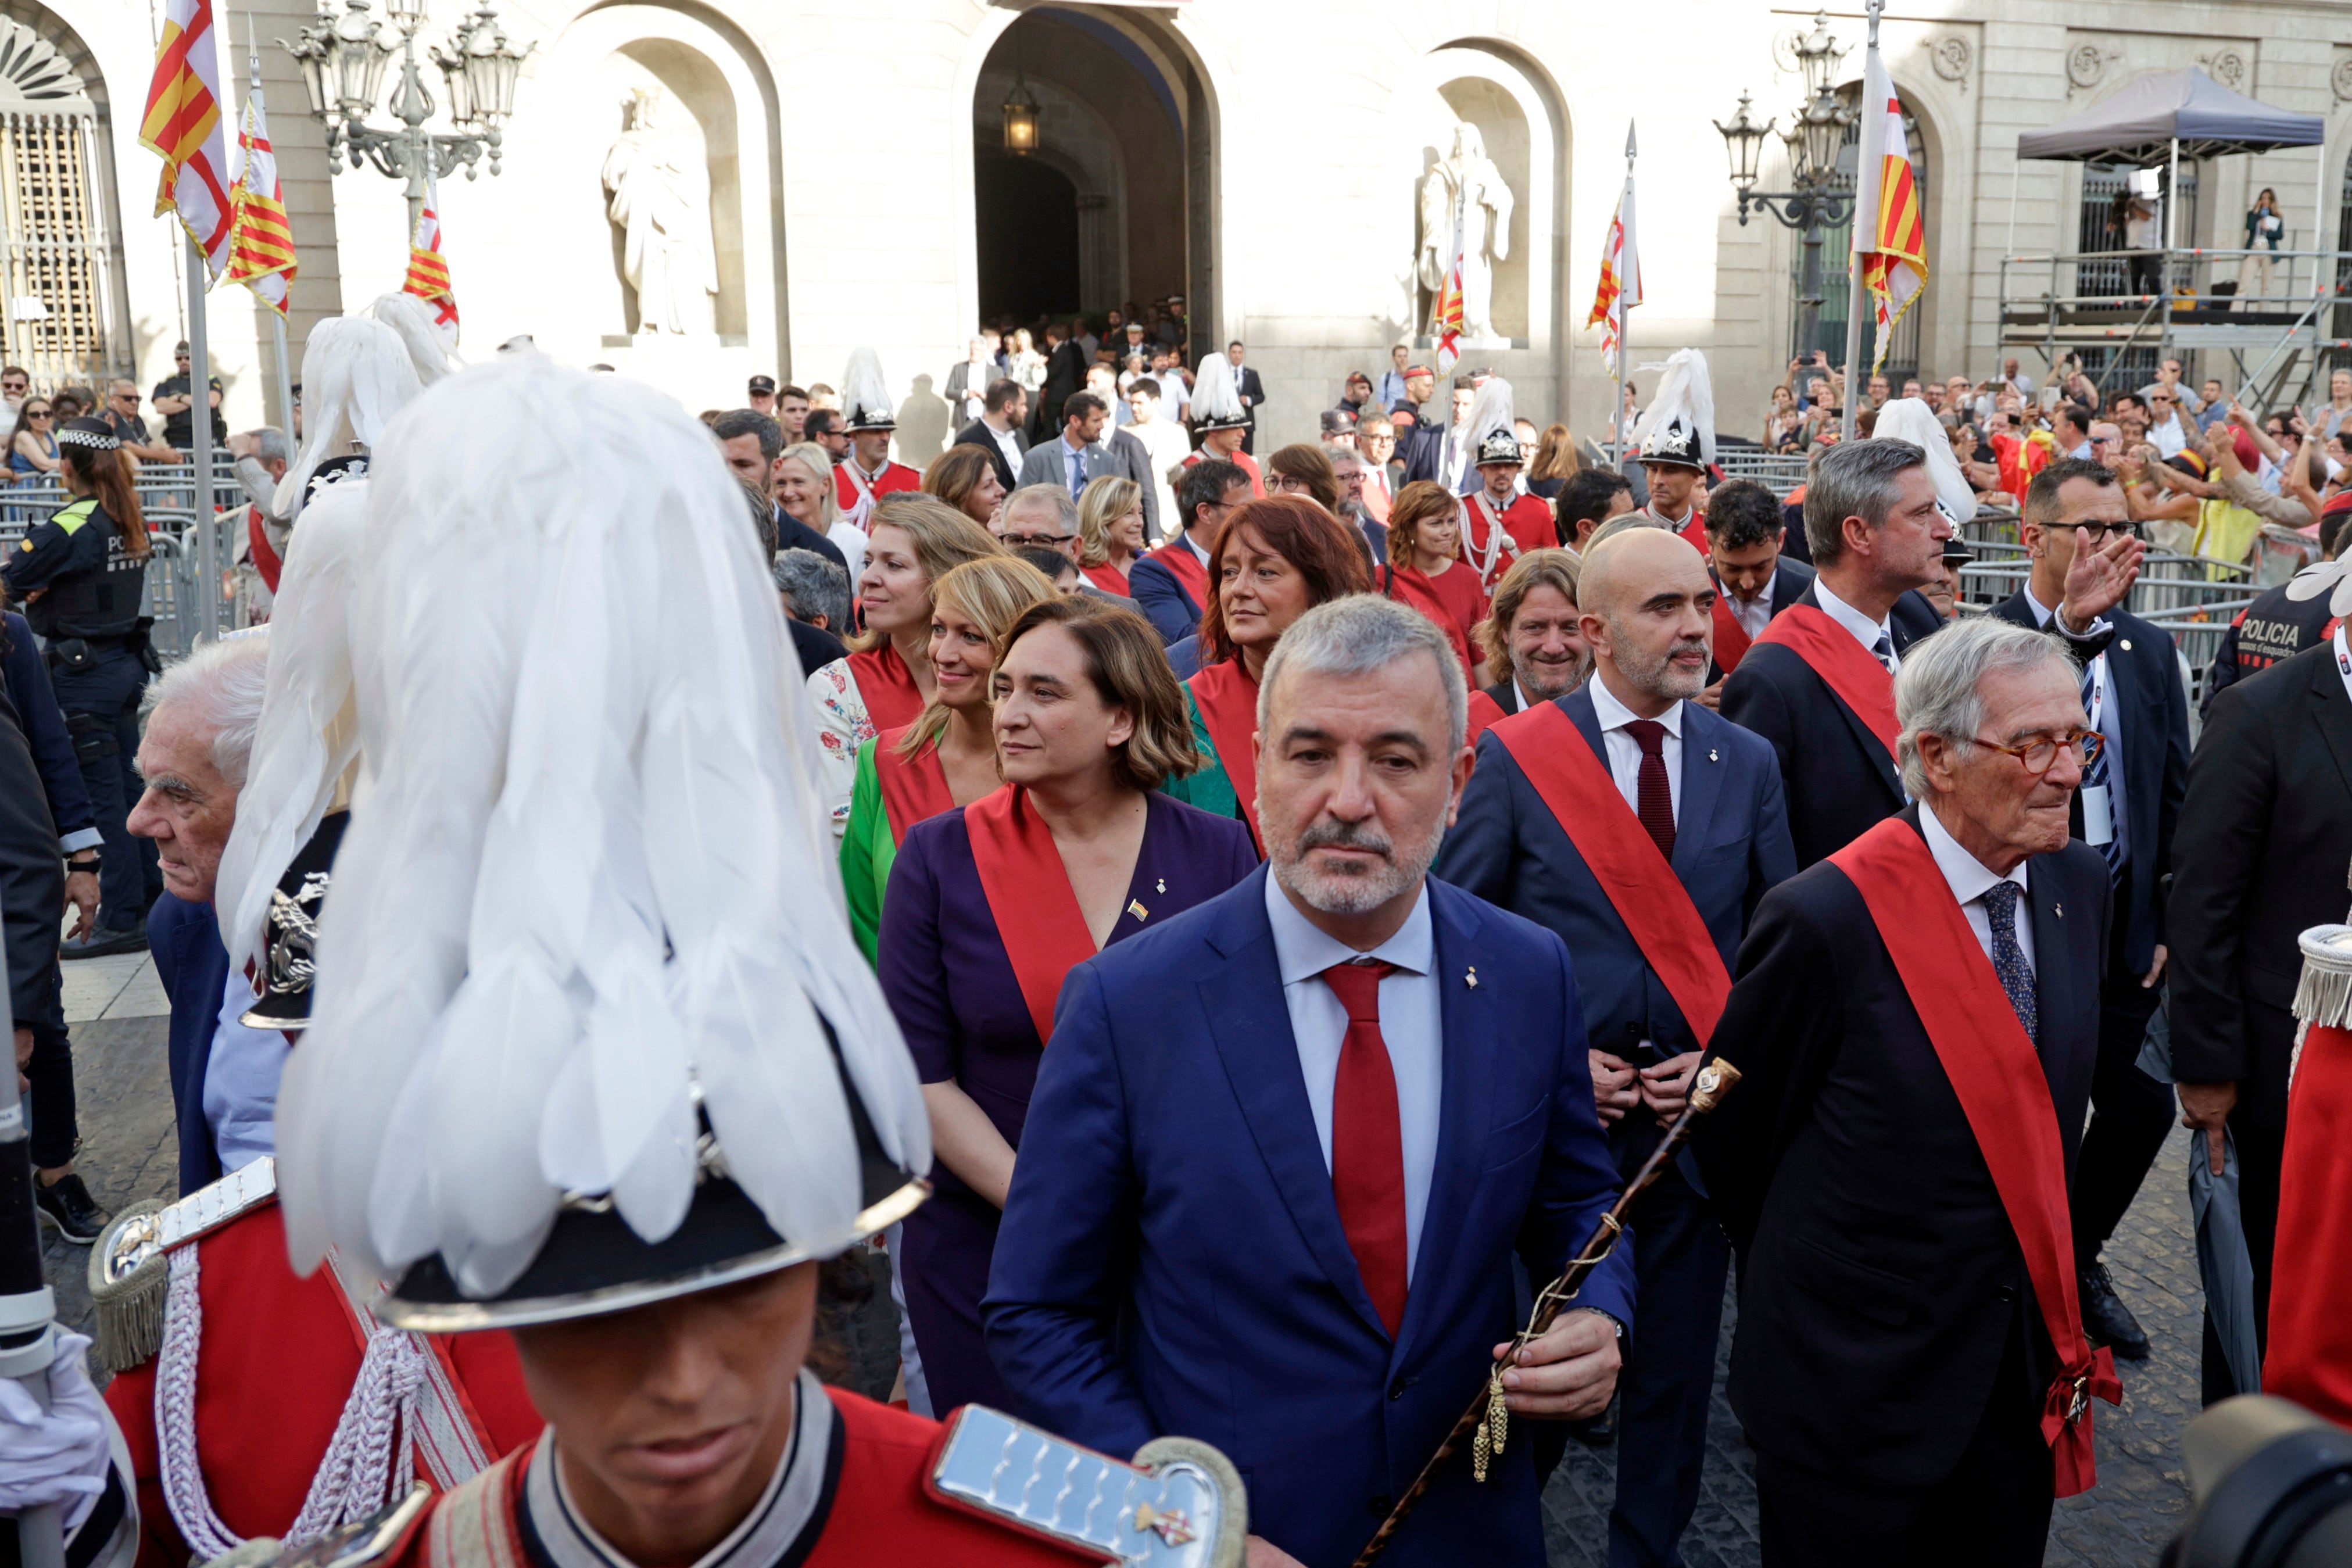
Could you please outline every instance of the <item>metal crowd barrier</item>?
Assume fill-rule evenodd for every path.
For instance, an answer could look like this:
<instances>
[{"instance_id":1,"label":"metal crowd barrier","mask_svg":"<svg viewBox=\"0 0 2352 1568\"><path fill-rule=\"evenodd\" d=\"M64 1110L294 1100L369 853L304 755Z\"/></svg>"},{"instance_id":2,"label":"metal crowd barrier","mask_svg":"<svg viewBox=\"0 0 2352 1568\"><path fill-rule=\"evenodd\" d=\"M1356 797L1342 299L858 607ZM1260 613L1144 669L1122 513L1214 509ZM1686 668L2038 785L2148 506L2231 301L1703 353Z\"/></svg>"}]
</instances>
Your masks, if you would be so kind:
<instances>
[{"instance_id":1,"label":"metal crowd barrier","mask_svg":"<svg viewBox=\"0 0 2352 1568\"><path fill-rule=\"evenodd\" d=\"M1717 460L1727 479L1752 479L1765 485L1779 499L1785 500L1789 493L1805 481L1809 461L1807 454L1769 452L1754 447L1717 447Z\"/></svg>"},{"instance_id":2,"label":"metal crowd barrier","mask_svg":"<svg viewBox=\"0 0 2352 1568\"><path fill-rule=\"evenodd\" d=\"M185 611L201 603L200 557L194 531L195 483L191 464L142 466L134 484L150 532L152 552L145 578L142 612L154 619L150 638L164 661L184 658L195 643L197 616ZM63 508L70 499L53 477L0 487L0 551L13 550L27 531ZM215 495L217 560L226 579L238 523L247 500L229 464L215 465ZM241 588L233 591L224 584L218 623L225 631L250 624Z\"/></svg>"}]
</instances>

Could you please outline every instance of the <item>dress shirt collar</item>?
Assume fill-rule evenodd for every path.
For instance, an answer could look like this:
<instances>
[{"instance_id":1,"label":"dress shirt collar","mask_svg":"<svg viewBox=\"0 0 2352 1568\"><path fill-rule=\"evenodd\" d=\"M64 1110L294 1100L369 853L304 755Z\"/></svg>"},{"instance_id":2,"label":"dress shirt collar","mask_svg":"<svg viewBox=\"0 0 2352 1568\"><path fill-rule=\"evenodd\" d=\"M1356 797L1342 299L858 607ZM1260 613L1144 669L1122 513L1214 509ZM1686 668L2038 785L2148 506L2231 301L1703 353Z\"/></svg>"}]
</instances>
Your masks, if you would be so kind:
<instances>
[{"instance_id":1,"label":"dress shirt collar","mask_svg":"<svg viewBox=\"0 0 2352 1568\"><path fill-rule=\"evenodd\" d=\"M1073 441L1066 428L1060 437L1060 440L1066 450L1072 453L1083 453L1087 448L1087 443Z\"/></svg>"},{"instance_id":2,"label":"dress shirt collar","mask_svg":"<svg viewBox=\"0 0 2352 1568\"><path fill-rule=\"evenodd\" d=\"M1890 620L1883 617L1874 622L1857 609L1842 600L1831 588L1825 579L1817 576L1814 585L1820 609L1858 640L1865 650L1874 652L1880 637L1886 636L1892 644Z\"/></svg>"},{"instance_id":3,"label":"dress shirt collar","mask_svg":"<svg viewBox=\"0 0 2352 1568\"><path fill-rule=\"evenodd\" d=\"M1194 538L1197 529L1187 529L1181 537L1186 545L1200 561L1204 567L1211 562L1210 552Z\"/></svg>"},{"instance_id":4,"label":"dress shirt collar","mask_svg":"<svg viewBox=\"0 0 2352 1568\"><path fill-rule=\"evenodd\" d=\"M1513 690L1517 700L1518 711L1526 711L1537 705L1536 700L1528 692L1514 674L1512 680Z\"/></svg>"},{"instance_id":5,"label":"dress shirt collar","mask_svg":"<svg viewBox=\"0 0 2352 1568\"><path fill-rule=\"evenodd\" d=\"M1316 977L1333 965L1359 959L1375 959L1418 975L1427 975L1433 967L1433 931L1425 880L1413 909L1399 930L1370 953L1360 953L1313 924L1293 905L1270 865L1265 879L1265 900L1274 937L1280 978L1286 986Z\"/></svg>"},{"instance_id":6,"label":"dress shirt collar","mask_svg":"<svg viewBox=\"0 0 2352 1568\"><path fill-rule=\"evenodd\" d=\"M1597 669L1585 685L1591 694L1600 728L1604 734L1636 721L1639 717L1615 697ZM1685 704L1678 700L1657 721L1677 740L1681 740L1681 723Z\"/></svg>"},{"instance_id":7,"label":"dress shirt collar","mask_svg":"<svg viewBox=\"0 0 2352 1568\"><path fill-rule=\"evenodd\" d=\"M2022 892L2028 888L2027 861L2022 861L2005 879L1992 872L1956 840L1931 805L1922 802L1917 812L1925 837L1937 866L1958 902L1965 906L1979 898L1999 881L2013 882Z\"/></svg>"}]
</instances>

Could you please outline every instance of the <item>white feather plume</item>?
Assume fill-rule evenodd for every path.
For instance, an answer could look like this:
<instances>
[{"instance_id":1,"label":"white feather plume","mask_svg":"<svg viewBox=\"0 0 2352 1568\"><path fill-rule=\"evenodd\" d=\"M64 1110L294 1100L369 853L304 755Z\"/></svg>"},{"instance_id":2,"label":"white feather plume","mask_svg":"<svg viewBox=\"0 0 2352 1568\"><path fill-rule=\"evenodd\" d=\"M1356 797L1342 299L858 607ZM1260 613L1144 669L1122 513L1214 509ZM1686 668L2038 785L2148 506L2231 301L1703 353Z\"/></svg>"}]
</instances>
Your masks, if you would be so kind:
<instances>
[{"instance_id":1,"label":"white feather plume","mask_svg":"<svg viewBox=\"0 0 2352 1568\"><path fill-rule=\"evenodd\" d=\"M895 416L895 408L877 351L866 346L852 350L844 373L840 393L844 424L850 428L891 421Z\"/></svg>"},{"instance_id":2,"label":"white feather plume","mask_svg":"<svg viewBox=\"0 0 2352 1568\"><path fill-rule=\"evenodd\" d=\"M270 626L271 661L247 778L217 874L215 903L226 918L223 934L235 971L261 959L264 924L273 889L319 826L357 754L360 735L352 704L352 679L349 635L352 568L366 521L367 480L339 479L325 485L289 537Z\"/></svg>"},{"instance_id":3,"label":"white feather plume","mask_svg":"<svg viewBox=\"0 0 2352 1568\"><path fill-rule=\"evenodd\" d=\"M430 385L450 374L461 364L442 334L433 307L422 299L402 291L380 295L369 307L369 315L393 328L402 341L423 385Z\"/></svg>"},{"instance_id":4,"label":"white feather plume","mask_svg":"<svg viewBox=\"0 0 2352 1568\"><path fill-rule=\"evenodd\" d=\"M278 485L269 510L277 516L298 521L306 486L323 461L346 451L351 441L373 447L392 418L423 390L419 375L399 334L386 324L362 315L322 319L311 331L303 353L305 438L299 454Z\"/></svg>"},{"instance_id":5,"label":"white feather plume","mask_svg":"<svg viewBox=\"0 0 2352 1568\"><path fill-rule=\"evenodd\" d=\"M1977 507L1976 496L1951 449L1950 434L1922 398L1903 398L1891 401L1880 409L1874 426L1874 438L1897 438L1921 447L1937 494L1938 508L1957 529L1975 517Z\"/></svg>"},{"instance_id":6,"label":"white feather plume","mask_svg":"<svg viewBox=\"0 0 2352 1568\"><path fill-rule=\"evenodd\" d=\"M1195 421L1232 422L1241 420L1244 415L1229 361L1222 353L1206 356L1196 370L1190 406Z\"/></svg>"},{"instance_id":7,"label":"white feather plume","mask_svg":"<svg viewBox=\"0 0 2352 1568\"><path fill-rule=\"evenodd\" d=\"M1703 353L1686 347L1668 356L1654 395L1636 423L1631 437L1637 448L1654 431L1664 431L1679 421L1697 431L1702 463L1713 464L1716 454L1716 417L1709 367Z\"/></svg>"},{"instance_id":8,"label":"white feather plume","mask_svg":"<svg viewBox=\"0 0 2352 1568\"><path fill-rule=\"evenodd\" d=\"M2316 563L2300 569L2288 583L2285 593L2290 600L2306 601L2332 592L2328 605L2331 615L2337 617L2352 616L2352 557L2340 557L2336 560Z\"/></svg>"},{"instance_id":9,"label":"white feather plume","mask_svg":"<svg viewBox=\"0 0 2352 1568\"><path fill-rule=\"evenodd\" d=\"M861 1201L855 1141L821 1013L887 1152L908 1170L929 1170L929 1126L910 1058L842 919L798 668L735 487L699 426L657 392L618 377L588 377L527 352L462 371L424 394L377 444L352 615L352 674L372 788L346 835L322 921L312 1026L287 1069L278 1101L279 1184L295 1264L307 1268L331 1245L386 1273L437 1250L468 1293L494 1293L529 1264L567 1190L607 1191L637 1235L659 1240L685 1215L694 1183L692 1084L738 1179L782 1236L823 1252L846 1244Z\"/></svg>"},{"instance_id":10,"label":"white feather plume","mask_svg":"<svg viewBox=\"0 0 2352 1568\"><path fill-rule=\"evenodd\" d=\"M1507 435L1515 434L1513 390L1507 380L1497 375L1490 375L1475 391L1470 412L1466 443L1473 452L1485 437L1498 430Z\"/></svg>"}]
</instances>

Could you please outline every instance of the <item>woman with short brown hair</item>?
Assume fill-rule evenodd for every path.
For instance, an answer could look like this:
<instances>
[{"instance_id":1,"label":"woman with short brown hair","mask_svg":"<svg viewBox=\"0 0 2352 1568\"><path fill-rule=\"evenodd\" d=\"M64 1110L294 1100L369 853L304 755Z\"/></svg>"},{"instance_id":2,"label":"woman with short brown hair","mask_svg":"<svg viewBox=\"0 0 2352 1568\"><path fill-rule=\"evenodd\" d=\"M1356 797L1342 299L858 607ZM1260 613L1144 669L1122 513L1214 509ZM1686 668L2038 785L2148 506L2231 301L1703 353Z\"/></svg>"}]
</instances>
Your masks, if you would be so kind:
<instances>
[{"instance_id":1,"label":"woman with short brown hair","mask_svg":"<svg viewBox=\"0 0 2352 1568\"><path fill-rule=\"evenodd\" d=\"M1007 491L996 473L994 457L982 447L967 444L951 447L925 468L920 490L954 507L993 534L998 531L998 510Z\"/></svg>"},{"instance_id":2,"label":"woman with short brown hair","mask_svg":"<svg viewBox=\"0 0 2352 1568\"><path fill-rule=\"evenodd\" d=\"M1417 609L1446 632L1473 690L1483 685L1483 664L1470 640L1474 629L1486 615L1486 599L1475 570L1459 558L1461 500L1435 481L1419 480L1403 487L1391 505L1388 536L1389 561L1379 573L1381 594Z\"/></svg>"},{"instance_id":3,"label":"woman with short brown hair","mask_svg":"<svg viewBox=\"0 0 2352 1568\"><path fill-rule=\"evenodd\" d=\"M1248 832L1159 793L1155 785L1197 763L1181 698L1150 625L1118 601L1083 595L1037 602L1017 618L999 646L993 674L993 725L1005 785L986 797L919 823L906 836L891 874L879 944L879 978L919 1070L932 1126L935 1195L905 1220L898 1259L908 1313L935 1409L1010 1402L982 1340L980 1306L1029 1103L1065 976L1109 944L1158 925L1244 880L1257 866Z\"/></svg>"},{"instance_id":4,"label":"woman with short brown hair","mask_svg":"<svg viewBox=\"0 0 2352 1568\"><path fill-rule=\"evenodd\" d=\"M1318 446L1300 442L1280 448L1267 459L1265 467L1270 495L1294 496L1310 500L1337 516L1340 495L1339 482L1330 461Z\"/></svg>"},{"instance_id":5,"label":"woman with short brown hair","mask_svg":"<svg viewBox=\"0 0 2352 1568\"><path fill-rule=\"evenodd\" d=\"M1301 496L1282 495L1247 502L1230 514L1212 547L1207 574L1211 593L1198 632L1203 668L1185 683L1196 745L1209 761L1201 771L1166 785L1171 794L1217 815L1242 817L1255 834L1255 771L1253 746L1258 682L1265 659L1284 631L1309 608L1350 593L1370 592L1373 585L1357 534L1323 507Z\"/></svg>"}]
</instances>

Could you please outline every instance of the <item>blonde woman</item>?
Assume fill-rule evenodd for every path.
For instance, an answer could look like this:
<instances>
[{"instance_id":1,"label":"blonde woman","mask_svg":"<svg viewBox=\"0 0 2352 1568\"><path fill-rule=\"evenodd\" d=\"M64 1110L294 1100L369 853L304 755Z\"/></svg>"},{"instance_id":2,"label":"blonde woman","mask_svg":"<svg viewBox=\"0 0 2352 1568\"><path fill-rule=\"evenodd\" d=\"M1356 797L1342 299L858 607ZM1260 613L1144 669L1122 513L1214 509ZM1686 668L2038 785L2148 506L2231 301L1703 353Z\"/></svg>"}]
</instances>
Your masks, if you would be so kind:
<instances>
[{"instance_id":1,"label":"blonde woman","mask_svg":"<svg viewBox=\"0 0 2352 1568\"><path fill-rule=\"evenodd\" d=\"M1002 553L1000 546L982 528L946 503L917 492L898 492L877 501L866 568L856 582L866 629L848 641L853 652L811 674L807 686L816 710L820 759L825 773L827 802L836 834L845 829L850 808L859 750L880 731L912 724L935 694L929 657L932 608L930 584L958 564Z\"/></svg>"},{"instance_id":2,"label":"blonde woman","mask_svg":"<svg viewBox=\"0 0 2352 1568\"><path fill-rule=\"evenodd\" d=\"M850 810L839 859L853 932L870 962L874 961L885 891L899 844L915 823L982 797L999 785L989 686L996 645L1026 609L1056 596L1052 580L1019 558L1005 554L968 562L945 573L933 585L929 648L934 694L911 725L881 731L859 750Z\"/></svg>"},{"instance_id":3,"label":"blonde woman","mask_svg":"<svg viewBox=\"0 0 2352 1568\"><path fill-rule=\"evenodd\" d=\"M853 584L861 577L870 540L866 531L850 521L840 512L829 453L814 441L789 446L778 454L772 488L782 510L835 545L841 552Z\"/></svg>"},{"instance_id":4,"label":"blonde woman","mask_svg":"<svg viewBox=\"0 0 2352 1568\"><path fill-rule=\"evenodd\" d=\"M1107 476L1091 480L1081 494L1078 509L1079 517L1078 563L1083 576L1101 592L1123 598L1131 596L1128 573L1145 550L1142 488L1131 479Z\"/></svg>"}]
</instances>

